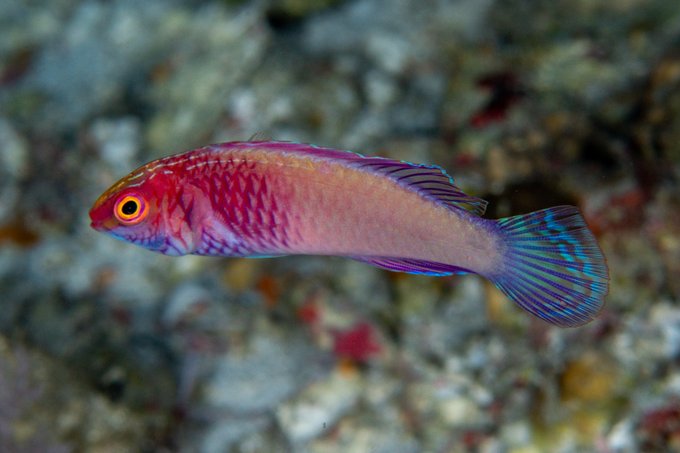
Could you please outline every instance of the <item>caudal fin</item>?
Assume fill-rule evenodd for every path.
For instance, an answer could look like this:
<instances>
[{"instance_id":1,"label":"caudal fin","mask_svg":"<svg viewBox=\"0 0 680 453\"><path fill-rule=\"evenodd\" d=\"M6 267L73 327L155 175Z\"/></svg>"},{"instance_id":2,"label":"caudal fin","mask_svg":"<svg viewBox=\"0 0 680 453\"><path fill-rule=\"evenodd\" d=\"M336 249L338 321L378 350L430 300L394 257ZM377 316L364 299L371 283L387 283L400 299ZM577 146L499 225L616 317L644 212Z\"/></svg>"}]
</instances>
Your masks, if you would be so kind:
<instances>
[{"instance_id":1,"label":"caudal fin","mask_svg":"<svg viewBox=\"0 0 680 453\"><path fill-rule=\"evenodd\" d=\"M548 322L563 327L579 326L592 320L602 308L608 289L608 270L605 258L577 208L570 206L560 206L522 215L497 220L497 225L505 239L504 260L497 272L488 276L501 291L527 311Z\"/></svg>"}]
</instances>

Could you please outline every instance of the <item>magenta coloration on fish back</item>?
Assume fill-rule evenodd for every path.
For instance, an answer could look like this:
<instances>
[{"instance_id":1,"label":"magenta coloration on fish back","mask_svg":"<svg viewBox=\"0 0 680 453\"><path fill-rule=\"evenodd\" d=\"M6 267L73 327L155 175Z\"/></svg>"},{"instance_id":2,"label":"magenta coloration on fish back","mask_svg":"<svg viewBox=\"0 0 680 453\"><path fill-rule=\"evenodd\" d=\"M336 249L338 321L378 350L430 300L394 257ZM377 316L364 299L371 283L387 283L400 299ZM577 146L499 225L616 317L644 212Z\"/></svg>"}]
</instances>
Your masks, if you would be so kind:
<instances>
[{"instance_id":1,"label":"magenta coloration on fish back","mask_svg":"<svg viewBox=\"0 0 680 453\"><path fill-rule=\"evenodd\" d=\"M589 321L600 311L609 285L605 259L576 207L559 207L501 220L482 219L487 202L463 192L442 168L288 142L233 142L209 146L154 161L132 172L100 196L90 212L93 228L155 251L172 255L194 254L220 256L274 256L300 254L344 256L393 271L440 276L473 272L490 279L508 296L528 312L559 326L577 326Z\"/></svg>"}]
</instances>

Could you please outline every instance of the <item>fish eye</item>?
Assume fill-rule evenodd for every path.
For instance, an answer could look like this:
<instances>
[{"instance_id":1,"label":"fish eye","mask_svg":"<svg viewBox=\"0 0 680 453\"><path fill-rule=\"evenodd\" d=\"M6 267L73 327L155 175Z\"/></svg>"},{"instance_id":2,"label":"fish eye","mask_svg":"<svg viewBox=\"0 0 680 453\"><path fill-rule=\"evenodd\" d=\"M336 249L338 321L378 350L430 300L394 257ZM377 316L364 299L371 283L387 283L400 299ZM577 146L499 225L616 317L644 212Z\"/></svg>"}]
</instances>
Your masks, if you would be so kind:
<instances>
[{"instance_id":1,"label":"fish eye","mask_svg":"<svg viewBox=\"0 0 680 453\"><path fill-rule=\"evenodd\" d=\"M121 208L121 212L125 215L133 215L137 212L138 208L138 203L134 200L128 200L123 204Z\"/></svg>"},{"instance_id":2,"label":"fish eye","mask_svg":"<svg viewBox=\"0 0 680 453\"><path fill-rule=\"evenodd\" d=\"M130 194L120 198L116 203L114 209L114 214L117 219L118 220L125 225L133 225L143 221L148 212L147 204L144 199L136 195L130 195Z\"/></svg>"}]
</instances>

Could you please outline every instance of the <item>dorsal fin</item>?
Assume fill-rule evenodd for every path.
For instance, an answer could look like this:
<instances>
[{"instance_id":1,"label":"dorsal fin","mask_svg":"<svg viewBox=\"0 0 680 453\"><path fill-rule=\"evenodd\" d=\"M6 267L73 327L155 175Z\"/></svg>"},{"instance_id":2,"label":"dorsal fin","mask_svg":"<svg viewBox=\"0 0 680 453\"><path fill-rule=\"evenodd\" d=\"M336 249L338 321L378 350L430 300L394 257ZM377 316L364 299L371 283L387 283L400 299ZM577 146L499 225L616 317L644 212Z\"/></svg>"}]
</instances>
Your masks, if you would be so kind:
<instances>
[{"instance_id":1,"label":"dorsal fin","mask_svg":"<svg viewBox=\"0 0 680 453\"><path fill-rule=\"evenodd\" d=\"M416 191L427 198L450 209L462 209L480 216L484 214L487 204L485 200L468 195L455 185L452 178L440 167L433 165L414 164L408 162L379 157L368 157L354 152L344 151L291 142L265 142L246 142L227 144L243 147L262 148L285 152L293 152L307 154L314 157L341 160L354 167L360 169L387 177L406 187Z\"/></svg>"},{"instance_id":2,"label":"dorsal fin","mask_svg":"<svg viewBox=\"0 0 680 453\"><path fill-rule=\"evenodd\" d=\"M426 197L449 208L466 210L480 216L484 214L487 204L485 200L471 196L465 193L453 183L453 179L440 167L432 165L421 165L377 157L379 158L363 158L355 163L360 167L386 176L396 181L403 186L409 187Z\"/></svg>"}]
</instances>

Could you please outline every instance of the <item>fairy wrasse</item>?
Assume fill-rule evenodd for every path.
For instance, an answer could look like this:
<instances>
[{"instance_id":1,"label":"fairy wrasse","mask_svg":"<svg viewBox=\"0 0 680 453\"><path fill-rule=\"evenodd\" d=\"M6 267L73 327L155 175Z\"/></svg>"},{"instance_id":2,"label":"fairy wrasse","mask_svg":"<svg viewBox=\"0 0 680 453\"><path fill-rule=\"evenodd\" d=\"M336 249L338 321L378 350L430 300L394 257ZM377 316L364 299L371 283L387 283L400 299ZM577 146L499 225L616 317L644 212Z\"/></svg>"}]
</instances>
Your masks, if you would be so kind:
<instances>
[{"instance_id":1,"label":"fairy wrasse","mask_svg":"<svg viewBox=\"0 0 680 453\"><path fill-rule=\"evenodd\" d=\"M560 326L577 326L592 320L602 307L608 288L608 270L604 256L576 207L560 206L497 220L482 218L487 202L464 193L441 168L295 143L263 142L236 142L213 145L150 162L126 176L101 195L90 211L93 228L118 238L167 255L196 255L255 257L299 254L344 256L392 271L439 276L473 272L489 279L522 308L544 320Z\"/></svg>"}]
</instances>

